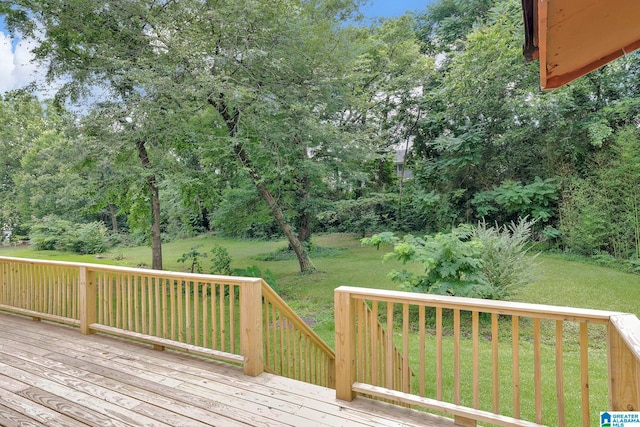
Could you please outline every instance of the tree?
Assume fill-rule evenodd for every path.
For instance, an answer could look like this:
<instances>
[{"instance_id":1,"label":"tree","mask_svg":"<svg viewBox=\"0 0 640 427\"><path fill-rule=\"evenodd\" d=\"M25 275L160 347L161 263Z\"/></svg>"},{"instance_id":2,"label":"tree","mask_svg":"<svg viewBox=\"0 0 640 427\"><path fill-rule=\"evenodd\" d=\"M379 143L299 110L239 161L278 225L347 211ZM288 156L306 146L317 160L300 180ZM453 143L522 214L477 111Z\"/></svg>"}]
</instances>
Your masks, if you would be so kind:
<instances>
[{"instance_id":1,"label":"tree","mask_svg":"<svg viewBox=\"0 0 640 427\"><path fill-rule=\"evenodd\" d=\"M35 52L40 59L48 60L50 77L70 76L70 82L64 85L58 95L78 99L96 84L106 86L113 100L130 103L139 99L153 100L157 108L180 109L188 102L203 110L208 105L218 113L219 119L212 123L211 134L217 136L222 124L227 134L216 142L227 144L267 204L298 257L301 272L314 270L301 240L308 238L313 184L320 182L319 153L330 153L329 146L342 147L346 144L333 129L331 122L344 109L340 103L343 86L339 77L344 74L352 56L352 42L336 17L355 10L355 1L246 1L207 3L196 1L160 3L141 0L133 0L105 6L103 2L57 1L42 3L22 1L13 2L12 17L19 16L23 21L10 20L10 28L19 28L35 37L34 26L27 18L32 16L45 35ZM297 211L298 235L294 232L279 194L287 194Z\"/></svg>"},{"instance_id":2,"label":"tree","mask_svg":"<svg viewBox=\"0 0 640 427\"><path fill-rule=\"evenodd\" d=\"M28 214L21 212L18 206L18 191L16 185L16 177L22 170L21 160L25 154L33 145L33 141L41 135L46 129L46 123L42 105L31 95L21 92L12 92L0 97L0 121L3 125L0 129L0 228L11 230L23 225L29 218Z\"/></svg>"}]
</instances>

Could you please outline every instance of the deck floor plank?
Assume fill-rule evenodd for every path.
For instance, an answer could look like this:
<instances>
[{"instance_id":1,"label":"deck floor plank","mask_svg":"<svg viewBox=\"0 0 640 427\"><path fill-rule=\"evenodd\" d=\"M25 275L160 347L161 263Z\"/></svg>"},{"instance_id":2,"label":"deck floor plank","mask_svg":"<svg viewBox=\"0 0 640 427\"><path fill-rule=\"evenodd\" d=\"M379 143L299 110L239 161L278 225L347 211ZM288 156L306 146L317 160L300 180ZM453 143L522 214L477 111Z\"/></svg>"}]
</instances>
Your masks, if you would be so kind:
<instances>
[{"instance_id":1,"label":"deck floor plank","mask_svg":"<svg viewBox=\"0 0 640 427\"><path fill-rule=\"evenodd\" d=\"M3 427L46 427L48 425L37 422L31 418L23 414L5 406L0 403L0 422Z\"/></svg>"},{"instance_id":2,"label":"deck floor plank","mask_svg":"<svg viewBox=\"0 0 640 427\"><path fill-rule=\"evenodd\" d=\"M0 425L43 425L77 427L81 425L138 426L260 426L346 427L355 426L454 426L452 420L363 398L348 402L335 400L335 391L266 373L256 377L245 376L240 367L173 351L156 351L147 345L99 334L84 336L76 328L45 322L34 322L27 318L0 312Z\"/></svg>"},{"instance_id":3,"label":"deck floor plank","mask_svg":"<svg viewBox=\"0 0 640 427\"><path fill-rule=\"evenodd\" d=\"M40 424L49 426L53 425L61 427L78 427L86 425L64 415L43 406L29 399L22 397L17 391L21 392L30 388L28 387L12 391L3 389L5 382L9 378L5 376L0 376L0 398L1 406L7 408L11 408L12 411L17 412L31 420Z\"/></svg>"}]
</instances>

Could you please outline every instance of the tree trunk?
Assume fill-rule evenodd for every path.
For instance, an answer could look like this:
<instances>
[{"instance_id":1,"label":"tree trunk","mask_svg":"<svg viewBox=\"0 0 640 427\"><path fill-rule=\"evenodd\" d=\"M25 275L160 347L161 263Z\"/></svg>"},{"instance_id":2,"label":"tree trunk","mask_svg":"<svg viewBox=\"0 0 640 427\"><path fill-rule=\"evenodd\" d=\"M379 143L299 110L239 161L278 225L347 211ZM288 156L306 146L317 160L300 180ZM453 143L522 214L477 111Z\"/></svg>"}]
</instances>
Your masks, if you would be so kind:
<instances>
[{"instance_id":1,"label":"tree trunk","mask_svg":"<svg viewBox=\"0 0 640 427\"><path fill-rule=\"evenodd\" d=\"M161 230L160 226L161 222L159 191L155 175L152 174L147 177L147 185L151 194L152 225L151 226L152 260L152 268L158 270L163 270L161 235ZM144 141L137 141L136 145L138 150L139 157L144 168L149 170L152 168L145 145Z\"/></svg>"},{"instance_id":2,"label":"tree trunk","mask_svg":"<svg viewBox=\"0 0 640 427\"><path fill-rule=\"evenodd\" d=\"M119 228L117 218L117 213L114 205L110 203L108 205L111 218L113 232L115 233L119 233Z\"/></svg>"},{"instance_id":3,"label":"tree trunk","mask_svg":"<svg viewBox=\"0 0 640 427\"><path fill-rule=\"evenodd\" d=\"M310 241L311 235L311 214L309 204L311 198L310 189L310 180L309 176L305 174L302 178L301 185L302 189L299 193L299 195L303 209L302 215L298 218L298 238L303 244Z\"/></svg>"},{"instance_id":4,"label":"tree trunk","mask_svg":"<svg viewBox=\"0 0 640 427\"><path fill-rule=\"evenodd\" d=\"M247 170L249 175L260 194L267 204L273 216L283 232L295 254L298 259L301 273L312 273L317 270L300 240L284 217L282 209L265 184L261 176L248 157L241 143L235 143L233 147L236 156L243 167ZM209 98L209 102L221 115L225 121L230 137L234 138L237 134L240 111L236 109L230 111L224 99L224 94L219 94L217 98L213 97Z\"/></svg>"}]
</instances>

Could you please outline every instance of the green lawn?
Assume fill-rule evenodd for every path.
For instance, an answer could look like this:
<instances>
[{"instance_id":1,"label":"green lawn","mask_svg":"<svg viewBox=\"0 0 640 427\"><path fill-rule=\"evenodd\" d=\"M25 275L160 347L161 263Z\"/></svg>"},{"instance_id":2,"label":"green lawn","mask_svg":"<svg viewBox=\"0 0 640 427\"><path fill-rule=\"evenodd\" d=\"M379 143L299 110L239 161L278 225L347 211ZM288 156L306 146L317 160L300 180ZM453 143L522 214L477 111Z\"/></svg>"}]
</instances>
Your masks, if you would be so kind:
<instances>
[{"instance_id":1,"label":"green lawn","mask_svg":"<svg viewBox=\"0 0 640 427\"><path fill-rule=\"evenodd\" d=\"M382 256L388 248L363 247L355 235L345 234L316 235L313 242L322 247L342 248L333 256L312 259L319 272L312 275L299 275L296 259L280 261L256 261L255 256L271 252L286 246L284 241L257 241L222 239L209 235L167 243L163 247L164 265L167 270L186 270L186 265L177 262L181 255L197 245L202 245L199 252L209 252L214 245L220 245L226 248L232 256L232 268L245 268L254 264L264 271L268 269L274 273L281 293L287 302L303 316L314 319L320 332L324 329L323 325L332 324L333 289L343 285L390 289L397 288L386 275L391 269L402 267L398 262L382 262ZM640 276L575 261L568 261L552 255L541 255L535 261L536 280L512 299L516 301L629 312L640 316ZM78 255L48 251L36 251L27 247L1 247L0 255L44 259L113 264L127 266L150 265L151 252L149 247L118 248L98 257L91 255ZM203 260L205 273L210 269L210 257ZM327 341L332 342L334 338L327 333ZM410 266L405 267L418 270L419 266Z\"/></svg>"}]
</instances>

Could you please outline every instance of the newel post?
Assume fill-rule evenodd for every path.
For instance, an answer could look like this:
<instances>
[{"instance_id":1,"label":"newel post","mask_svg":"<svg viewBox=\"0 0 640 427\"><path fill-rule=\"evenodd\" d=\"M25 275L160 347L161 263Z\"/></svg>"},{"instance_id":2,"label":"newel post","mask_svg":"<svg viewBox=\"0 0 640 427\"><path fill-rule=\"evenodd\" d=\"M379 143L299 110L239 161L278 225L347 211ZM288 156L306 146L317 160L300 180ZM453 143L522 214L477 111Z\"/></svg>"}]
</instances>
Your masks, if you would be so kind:
<instances>
[{"instance_id":1,"label":"newel post","mask_svg":"<svg viewBox=\"0 0 640 427\"><path fill-rule=\"evenodd\" d=\"M97 322L97 292L96 287L95 272L91 271L85 266L81 266L79 270L79 311L80 329L82 334L90 334L94 332L90 329L90 325Z\"/></svg>"},{"instance_id":2,"label":"newel post","mask_svg":"<svg viewBox=\"0 0 640 427\"><path fill-rule=\"evenodd\" d=\"M342 400L351 401L356 397L352 387L356 380L356 342L355 305L350 293L337 288L334 293L335 313L335 352L336 358L335 362L336 388L336 398Z\"/></svg>"},{"instance_id":3,"label":"newel post","mask_svg":"<svg viewBox=\"0 0 640 427\"><path fill-rule=\"evenodd\" d=\"M640 411L640 321L635 315L629 314L611 316L607 329L607 352L609 380L609 405L611 411Z\"/></svg>"},{"instance_id":4,"label":"newel post","mask_svg":"<svg viewBox=\"0 0 640 427\"><path fill-rule=\"evenodd\" d=\"M241 349L244 359L244 375L257 376L264 372L263 352L262 294L262 280L256 280L254 281L242 283L241 290L240 307Z\"/></svg>"}]
</instances>

